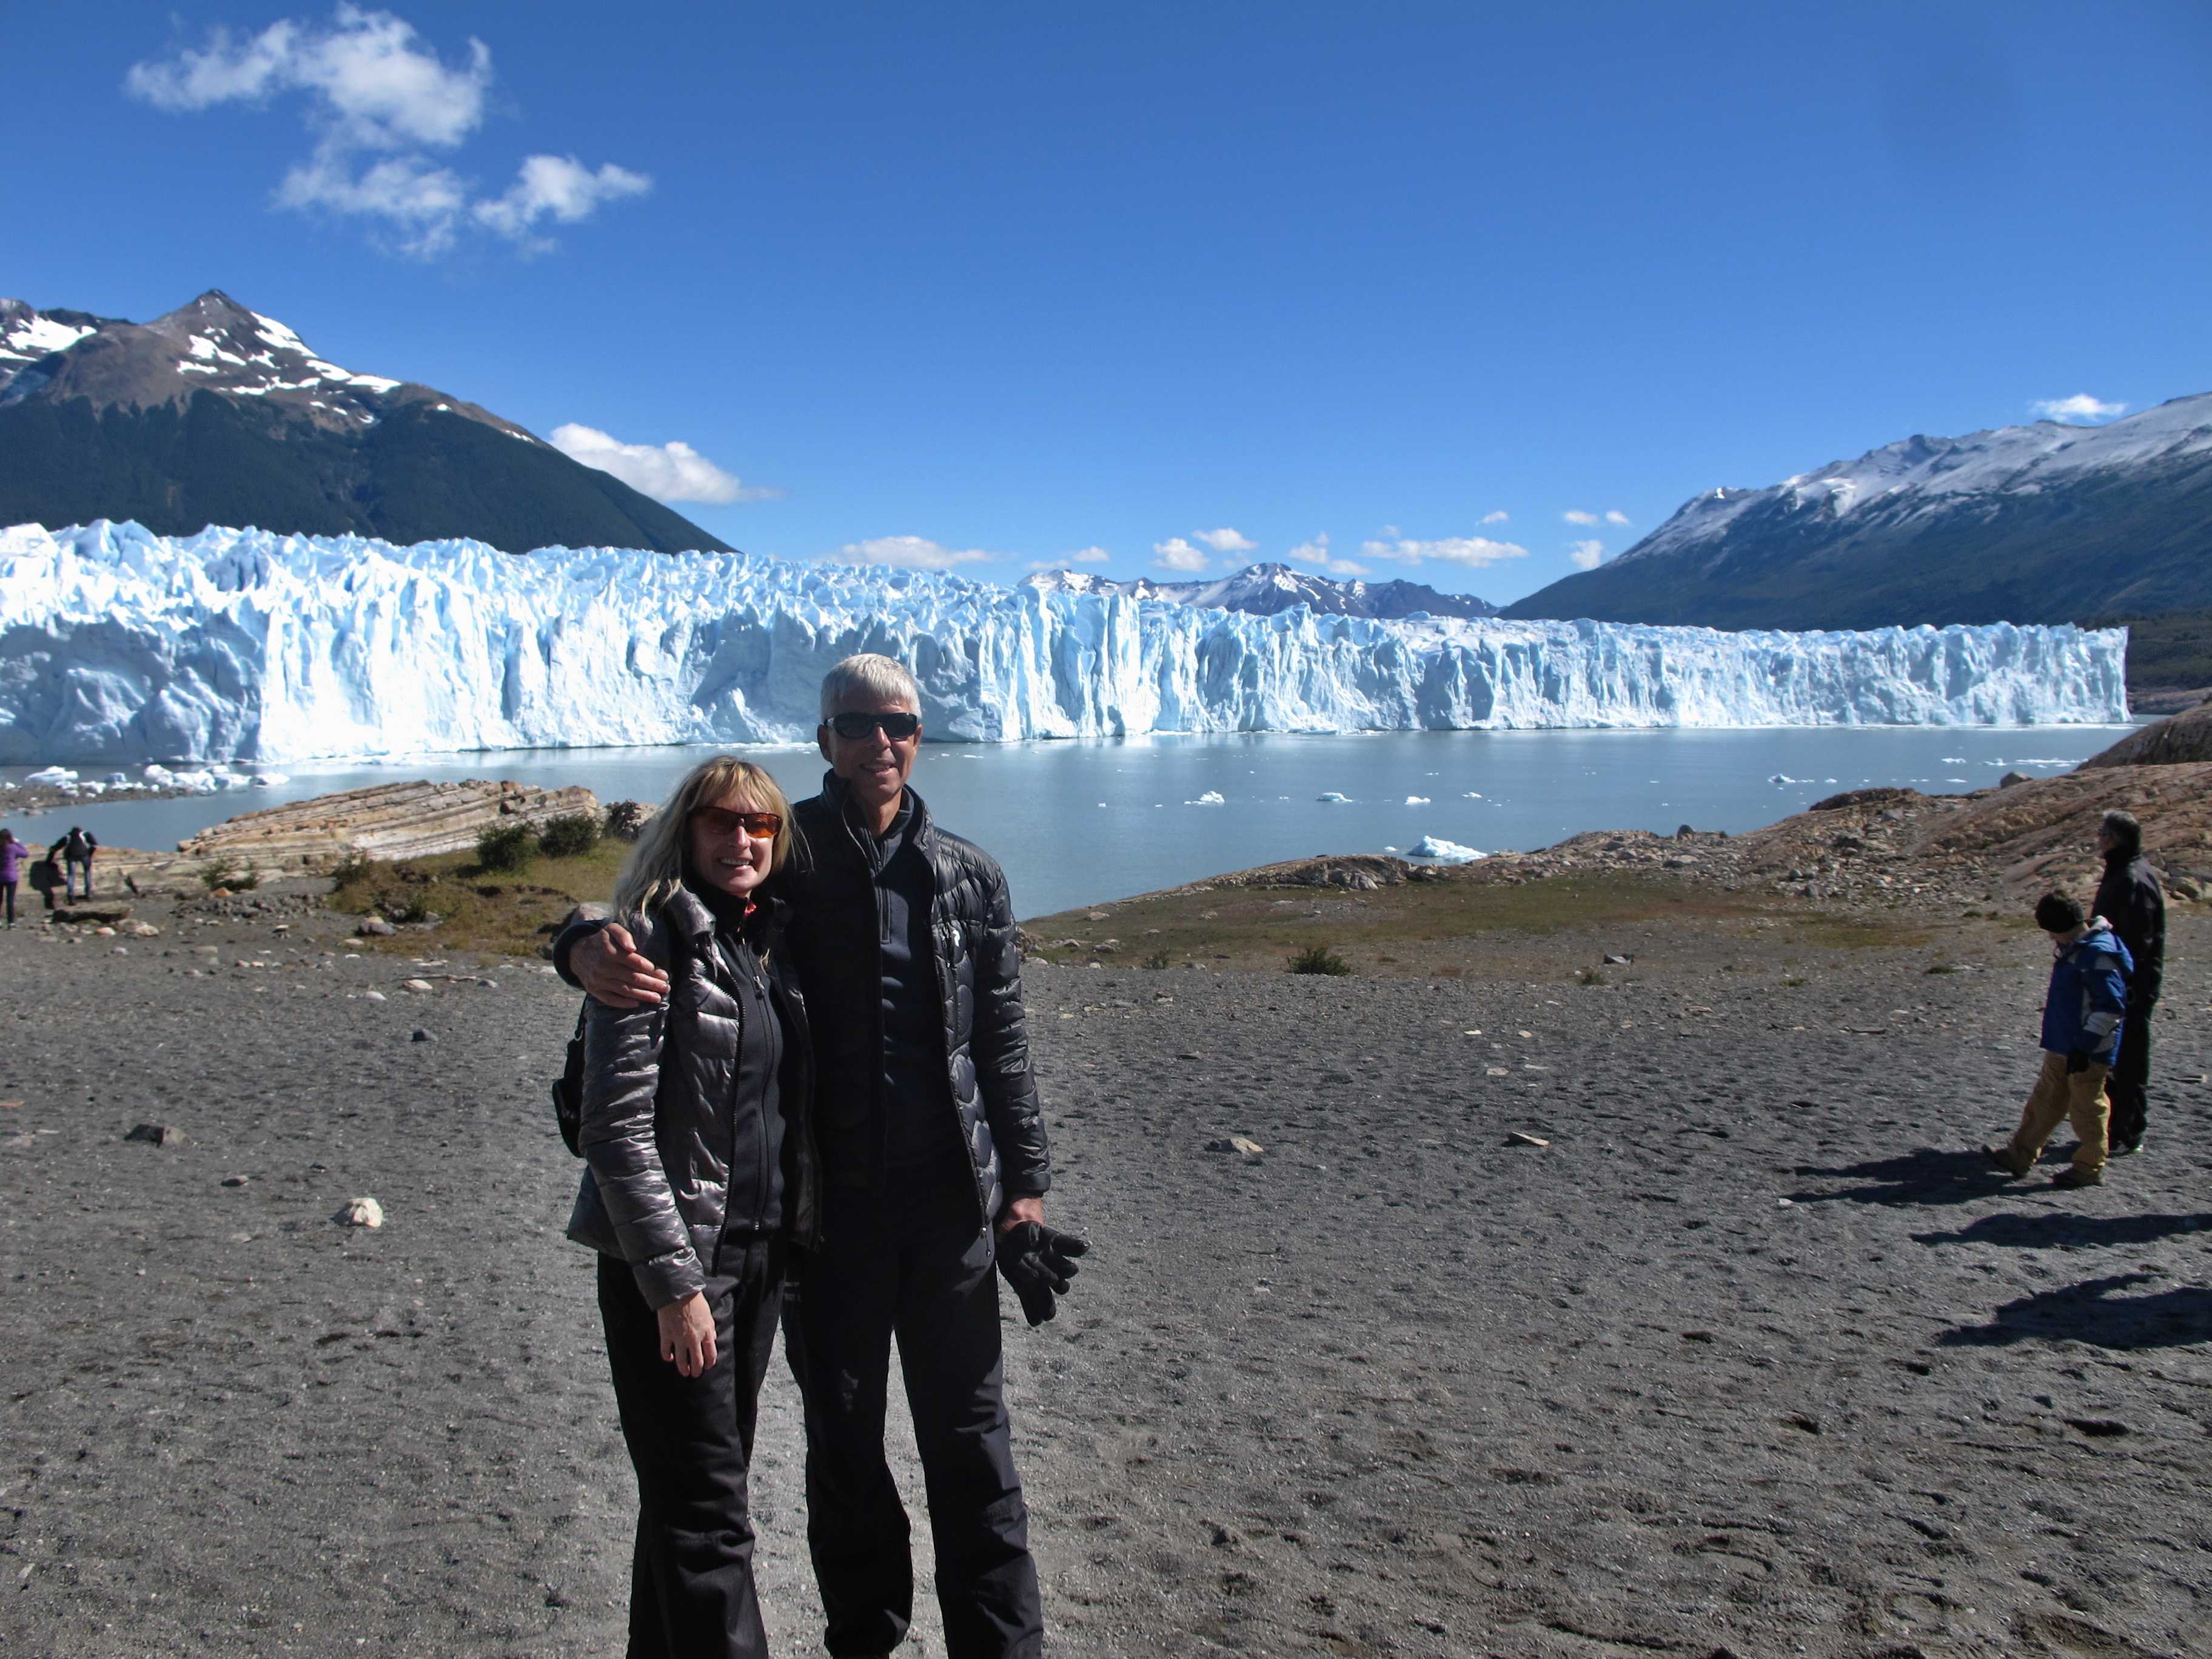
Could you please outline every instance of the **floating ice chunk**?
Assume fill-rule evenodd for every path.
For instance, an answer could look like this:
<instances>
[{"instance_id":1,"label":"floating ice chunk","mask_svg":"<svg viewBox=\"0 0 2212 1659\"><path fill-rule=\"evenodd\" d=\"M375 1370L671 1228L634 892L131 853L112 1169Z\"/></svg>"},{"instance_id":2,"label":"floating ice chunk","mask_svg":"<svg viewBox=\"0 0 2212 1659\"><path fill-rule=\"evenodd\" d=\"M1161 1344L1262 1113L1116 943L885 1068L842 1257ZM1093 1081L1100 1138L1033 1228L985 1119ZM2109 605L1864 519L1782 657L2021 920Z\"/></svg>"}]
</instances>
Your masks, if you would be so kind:
<instances>
[{"instance_id":1,"label":"floating ice chunk","mask_svg":"<svg viewBox=\"0 0 2212 1659\"><path fill-rule=\"evenodd\" d=\"M1463 798L1468 799L1486 799L1480 792L1470 791L1465 793Z\"/></svg>"},{"instance_id":2,"label":"floating ice chunk","mask_svg":"<svg viewBox=\"0 0 2212 1659\"><path fill-rule=\"evenodd\" d=\"M1210 790L1203 793L1198 799L1185 801L1184 805L1225 805L1225 799L1220 792Z\"/></svg>"},{"instance_id":3,"label":"floating ice chunk","mask_svg":"<svg viewBox=\"0 0 2212 1659\"><path fill-rule=\"evenodd\" d=\"M1339 792L1329 791L1323 793L1316 798L1319 802L1328 804L1355 804L1351 798Z\"/></svg>"},{"instance_id":4,"label":"floating ice chunk","mask_svg":"<svg viewBox=\"0 0 2212 1659\"><path fill-rule=\"evenodd\" d=\"M1460 864L1471 862L1485 858L1486 854L1479 850L1431 835L1425 835L1410 851L1408 856L1429 860L1442 863Z\"/></svg>"},{"instance_id":5,"label":"floating ice chunk","mask_svg":"<svg viewBox=\"0 0 2212 1659\"><path fill-rule=\"evenodd\" d=\"M1413 795L1408 795L1405 799L1404 804L1408 806L1431 804L1430 798Z\"/></svg>"},{"instance_id":6,"label":"floating ice chunk","mask_svg":"<svg viewBox=\"0 0 2212 1659\"><path fill-rule=\"evenodd\" d=\"M274 772L266 772L252 775L251 781L252 786L266 787L281 786L290 781L289 775Z\"/></svg>"},{"instance_id":7,"label":"floating ice chunk","mask_svg":"<svg viewBox=\"0 0 2212 1659\"><path fill-rule=\"evenodd\" d=\"M129 781L125 774L118 771L109 773L104 781L110 786L127 785Z\"/></svg>"},{"instance_id":8,"label":"floating ice chunk","mask_svg":"<svg viewBox=\"0 0 2212 1659\"><path fill-rule=\"evenodd\" d=\"M1809 783L1811 780L1800 780L1792 778L1784 774L1778 773L1769 777L1769 782L1778 787L1797 785Z\"/></svg>"},{"instance_id":9,"label":"floating ice chunk","mask_svg":"<svg viewBox=\"0 0 2212 1659\"><path fill-rule=\"evenodd\" d=\"M58 786L76 782L78 775L76 771L57 765L42 769L27 775L23 781L26 784Z\"/></svg>"},{"instance_id":10,"label":"floating ice chunk","mask_svg":"<svg viewBox=\"0 0 2212 1659\"><path fill-rule=\"evenodd\" d=\"M1942 763L1949 764L1966 764L1969 763L1967 757L1941 757Z\"/></svg>"}]
</instances>

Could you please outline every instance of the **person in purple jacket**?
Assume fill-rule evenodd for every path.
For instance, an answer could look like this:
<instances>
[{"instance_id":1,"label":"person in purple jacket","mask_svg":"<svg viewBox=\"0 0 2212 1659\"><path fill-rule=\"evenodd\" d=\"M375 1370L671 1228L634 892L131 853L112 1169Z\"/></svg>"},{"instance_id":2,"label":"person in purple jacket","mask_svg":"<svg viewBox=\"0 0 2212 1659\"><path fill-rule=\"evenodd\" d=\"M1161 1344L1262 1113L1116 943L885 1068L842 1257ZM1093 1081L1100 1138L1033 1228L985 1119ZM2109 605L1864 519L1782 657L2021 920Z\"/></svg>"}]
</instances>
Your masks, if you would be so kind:
<instances>
[{"instance_id":1,"label":"person in purple jacket","mask_svg":"<svg viewBox=\"0 0 2212 1659\"><path fill-rule=\"evenodd\" d=\"M5 926L10 929L15 925L18 884L21 868L30 852L26 844L16 839L9 830L0 827L0 890L4 890Z\"/></svg>"}]
</instances>

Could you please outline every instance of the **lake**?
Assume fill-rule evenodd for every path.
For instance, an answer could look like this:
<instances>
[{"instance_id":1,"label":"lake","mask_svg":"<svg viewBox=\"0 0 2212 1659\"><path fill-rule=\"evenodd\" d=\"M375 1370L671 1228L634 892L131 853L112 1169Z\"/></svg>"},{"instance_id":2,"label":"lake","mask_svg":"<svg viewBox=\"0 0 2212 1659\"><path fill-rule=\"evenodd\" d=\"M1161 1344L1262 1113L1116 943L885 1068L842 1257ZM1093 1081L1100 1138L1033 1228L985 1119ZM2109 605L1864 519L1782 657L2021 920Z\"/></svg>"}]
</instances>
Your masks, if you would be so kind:
<instances>
[{"instance_id":1,"label":"lake","mask_svg":"<svg viewBox=\"0 0 2212 1659\"><path fill-rule=\"evenodd\" d=\"M2008 769L2037 777L2074 766L2132 727L1863 727L1702 730L1457 732L1322 736L1243 734L983 745L925 744L913 779L939 823L981 842L1005 863L1018 915L1031 917L1285 858L1408 848L1426 834L1488 852L1537 848L1584 830L1747 830L1775 821L1838 789L1901 784L1938 793L1990 787ZM283 784L171 800L87 805L11 820L19 836L35 843L80 822L109 845L162 848L239 811L404 778L507 778L543 785L585 783L604 800L661 799L705 749L659 748L502 750L390 762L301 764ZM815 792L823 767L811 748L750 750L794 797Z\"/></svg>"}]
</instances>

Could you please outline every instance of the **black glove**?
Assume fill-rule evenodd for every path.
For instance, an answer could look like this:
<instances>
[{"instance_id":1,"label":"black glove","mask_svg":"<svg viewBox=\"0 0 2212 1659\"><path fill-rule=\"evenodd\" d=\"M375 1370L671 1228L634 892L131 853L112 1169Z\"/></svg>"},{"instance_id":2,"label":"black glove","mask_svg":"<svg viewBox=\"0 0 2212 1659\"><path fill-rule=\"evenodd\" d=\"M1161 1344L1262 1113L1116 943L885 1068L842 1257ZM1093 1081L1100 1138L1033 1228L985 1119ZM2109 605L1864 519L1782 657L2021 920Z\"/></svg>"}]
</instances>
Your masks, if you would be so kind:
<instances>
[{"instance_id":1,"label":"black glove","mask_svg":"<svg viewBox=\"0 0 2212 1659\"><path fill-rule=\"evenodd\" d=\"M2089 1050L2078 1049L2069 1053L2067 1057L2066 1071L2069 1074L2080 1073L2087 1070L2090 1062Z\"/></svg>"},{"instance_id":2,"label":"black glove","mask_svg":"<svg viewBox=\"0 0 2212 1659\"><path fill-rule=\"evenodd\" d=\"M1088 1254L1089 1243L1080 1237L1056 1231L1037 1222L1025 1220L1000 1232L996 1242L997 1267L1018 1296L1029 1324L1033 1328L1054 1318L1056 1296L1066 1294L1078 1270L1075 1259Z\"/></svg>"}]
</instances>

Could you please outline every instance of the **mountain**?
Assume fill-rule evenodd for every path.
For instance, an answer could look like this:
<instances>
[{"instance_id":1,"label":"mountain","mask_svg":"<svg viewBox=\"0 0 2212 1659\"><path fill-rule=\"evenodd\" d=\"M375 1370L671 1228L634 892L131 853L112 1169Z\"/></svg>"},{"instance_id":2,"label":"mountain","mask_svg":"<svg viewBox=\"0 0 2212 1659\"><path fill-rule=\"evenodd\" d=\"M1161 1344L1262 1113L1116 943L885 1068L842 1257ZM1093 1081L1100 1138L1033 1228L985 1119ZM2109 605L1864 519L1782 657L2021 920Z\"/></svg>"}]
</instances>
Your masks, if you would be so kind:
<instances>
[{"instance_id":1,"label":"mountain","mask_svg":"<svg viewBox=\"0 0 2212 1659\"><path fill-rule=\"evenodd\" d=\"M2124 719L2123 634L2008 626L1802 635L1486 619L1379 620L1291 611L1272 616L1005 587L943 574L870 566L824 579L820 567L769 557L669 558L641 550L552 550L523 560L465 541L403 547L222 529L169 539L131 525L104 524L54 532L27 525L0 531L0 763L306 757L556 745L804 742L815 732L822 664L860 650L884 651L915 665L932 736L970 743L1168 732L2069 722Z\"/></svg>"},{"instance_id":2,"label":"mountain","mask_svg":"<svg viewBox=\"0 0 2212 1659\"><path fill-rule=\"evenodd\" d=\"M722 541L608 474L577 463L511 421L424 385L350 372L315 355L289 328L215 291L145 325L0 299L0 525L136 520L162 533L191 533L210 525L249 525L283 533L367 535L401 544L464 536L514 552L553 544L731 551Z\"/></svg>"},{"instance_id":3,"label":"mountain","mask_svg":"<svg viewBox=\"0 0 2212 1659\"><path fill-rule=\"evenodd\" d=\"M1360 580L1340 582L1294 569L1280 562L1261 562L1221 580L1209 582L1159 583L1145 577L1117 580L1070 570L1039 572L1024 579L1024 584L1044 592L1121 596L1270 616L1304 604L1317 615L1336 615L1396 620L1424 613L1438 617L1482 617L1498 614L1498 608L1474 596L1446 594L1424 585L1399 580L1372 584Z\"/></svg>"},{"instance_id":4,"label":"mountain","mask_svg":"<svg viewBox=\"0 0 2212 1659\"><path fill-rule=\"evenodd\" d=\"M1859 628L1925 623L2046 622L2212 606L2212 392L2175 400L2102 427L2087 428L2044 422L1946 439L1916 436L1758 490L1718 489L1693 499L1644 540L1595 570L1570 576L1506 608L1507 616L1790 629Z\"/></svg>"}]
</instances>

